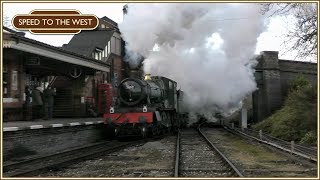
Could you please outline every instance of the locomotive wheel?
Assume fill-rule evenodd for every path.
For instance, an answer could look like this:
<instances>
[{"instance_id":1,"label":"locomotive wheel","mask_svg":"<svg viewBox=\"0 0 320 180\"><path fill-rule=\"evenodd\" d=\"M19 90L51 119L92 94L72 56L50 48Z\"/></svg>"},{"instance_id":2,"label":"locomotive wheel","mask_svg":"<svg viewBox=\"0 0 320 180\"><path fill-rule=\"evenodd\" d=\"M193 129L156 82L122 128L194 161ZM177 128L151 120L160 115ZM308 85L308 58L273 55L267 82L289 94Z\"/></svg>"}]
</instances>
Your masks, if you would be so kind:
<instances>
[{"instance_id":1,"label":"locomotive wheel","mask_svg":"<svg viewBox=\"0 0 320 180\"><path fill-rule=\"evenodd\" d=\"M161 133L161 131L158 126L156 129L156 135L160 135Z\"/></svg>"},{"instance_id":2,"label":"locomotive wheel","mask_svg":"<svg viewBox=\"0 0 320 180\"><path fill-rule=\"evenodd\" d=\"M147 129L144 125L141 129L141 132L142 138L146 138L147 136Z\"/></svg>"},{"instance_id":3,"label":"locomotive wheel","mask_svg":"<svg viewBox=\"0 0 320 180\"><path fill-rule=\"evenodd\" d=\"M162 112L161 115L162 120L162 124L161 127L162 125L164 129L167 129L167 126L171 125L170 124L170 114L167 112Z\"/></svg>"},{"instance_id":4,"label":"locomotive wheel","mask_svg":"<svg viewBox=\"0 0 320 180\"><path fill-rule=\"evenodd\" d=\"M115 138L116 134L115 133L115 128L109 125L104 125L103 131L102 133L103 137L107 140L111 140Z\"/></svg>"},{"instance_id":5,"label":"locomotive wheel","mask_svg":"<svg viewBox=\"0 0 320 180\"><path fill-rule=\"evenodd\" d=\"M161 112L161 115L162 123L166 123L167 121L167 117L165 112Z\"/></svg>"},{"instance_id":6,"label":"locomotive wheel","mask_svg":"<svg viewBox=\"0 0 320 180\"><path fill-rule=\"evenodd\" d=\"M155 124L154 126L153 124L152 130L152 134L153 136L158 135L158 129Z\"/></svg>"},{"instance_id":7,"label":"locomotive wheel","mask_svg":"<svg viewBox=\"0 0 320 180\"><path fill-rule=\"evenodd\" d=\"M165 128L162 126L159 133L161 135L165 134Z\"/></svg>"},{"instance_id":8,"label":"locomotive wheel","mask_svg":"<svg viewBox=\"0 0 320 180\"><path fill-rule=\"evenodd\" d=\"M166 123L167 123L166 130L165 130L167 134L170 133L172 126L172 114L169 112L167 112L166 115L167 118Z\"/></svg>"}]
</instances>

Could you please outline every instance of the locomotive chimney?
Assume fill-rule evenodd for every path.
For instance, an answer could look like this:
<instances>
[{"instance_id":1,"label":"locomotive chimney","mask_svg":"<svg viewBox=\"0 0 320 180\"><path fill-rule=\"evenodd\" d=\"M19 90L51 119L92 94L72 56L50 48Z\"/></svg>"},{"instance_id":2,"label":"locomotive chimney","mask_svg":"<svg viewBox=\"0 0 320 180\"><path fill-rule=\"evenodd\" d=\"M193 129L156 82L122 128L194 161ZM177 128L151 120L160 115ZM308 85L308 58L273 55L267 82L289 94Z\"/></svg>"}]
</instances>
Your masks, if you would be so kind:
<instances>
[{"instance_id":1,"label":"locomotive chimney","mask_svg":"<svg viewBox=\"0 0 320 180\"><path fill-rule=\"evenodd\" d=\"M145 74L145 76L144 80L147 81L147 80L151 80L151 74Z\"/></svg>"}]
</instances>

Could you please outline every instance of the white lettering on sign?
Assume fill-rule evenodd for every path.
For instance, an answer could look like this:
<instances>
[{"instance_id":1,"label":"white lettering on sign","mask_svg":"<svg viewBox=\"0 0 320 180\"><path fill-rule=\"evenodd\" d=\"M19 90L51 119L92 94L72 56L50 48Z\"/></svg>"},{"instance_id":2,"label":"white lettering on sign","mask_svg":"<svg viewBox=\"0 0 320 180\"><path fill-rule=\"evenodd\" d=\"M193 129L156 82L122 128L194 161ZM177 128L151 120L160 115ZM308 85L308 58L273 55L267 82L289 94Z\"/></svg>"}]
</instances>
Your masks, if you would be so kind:
<instances>
[{"instance_id":1,"label":"white lettering on sign","mask_svg":"<svg viewBox=\"0 0 320 180\"><path fill-rule=\"evenodd\" d=\"M87 25L91 25L91 23L92 19L72 19L73 24L76 25L85 25L83 26Z\"/></svg>"}]
</instances>

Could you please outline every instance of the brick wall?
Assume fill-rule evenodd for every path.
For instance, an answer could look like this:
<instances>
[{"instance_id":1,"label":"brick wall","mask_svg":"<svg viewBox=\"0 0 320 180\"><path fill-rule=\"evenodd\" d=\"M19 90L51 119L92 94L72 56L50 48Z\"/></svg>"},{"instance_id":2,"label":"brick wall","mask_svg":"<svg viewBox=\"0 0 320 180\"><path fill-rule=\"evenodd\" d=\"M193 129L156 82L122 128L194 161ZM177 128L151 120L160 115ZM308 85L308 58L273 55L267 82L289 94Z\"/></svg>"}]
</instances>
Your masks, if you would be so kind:
<instances>
[{"instance_id":1,"label":"brick wall","mask_svg":"<svg viewBox=\"0 0 320 180\"><path fill-rule=\"evenodd\" d=\"M317 63L307 62L295 61L285 60L281 60L280 58L279 62L279 66L281 71L288 72L286 71L292 72L308 74L311 74L316 75L317 73Z\"/></svg>"},{"instance_id":2,"label":"brick wall","mask_svg":"<svg viewBox=\"0 0 320 180\"><path fill-rule=\"evenodd\" d=\"M280 73L281 79L282 96L284 97L288 94L287 93L289 86L290 81L291 81L297 77L297 76L302 75L309 80L310 83L314 85L317 83L317 63L303 62L295 61L283 60L279 60Z\"/></svg>"},{"instance_id":3,"label":"brick wall","mask_svg":"<svg viewBox=\"0 0 320 180\"><path fill-rule=\"evenodd\" d=\"M117 83L116 83L118 86L123 79L124 77L124 64L122 58L118 56L115 56L114 59L113 63L114 63L113 65L114 77Z\"/></svg>"}]
</instances>

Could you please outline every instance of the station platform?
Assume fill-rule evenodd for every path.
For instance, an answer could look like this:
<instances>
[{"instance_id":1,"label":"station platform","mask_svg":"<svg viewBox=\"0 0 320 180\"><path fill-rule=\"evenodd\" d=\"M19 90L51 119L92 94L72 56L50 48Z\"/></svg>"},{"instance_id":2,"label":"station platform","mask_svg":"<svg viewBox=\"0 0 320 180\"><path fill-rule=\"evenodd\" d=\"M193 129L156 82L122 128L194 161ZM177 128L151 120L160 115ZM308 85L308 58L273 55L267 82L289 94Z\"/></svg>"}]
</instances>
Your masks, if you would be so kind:
<instances>
[{"instance_id":1,"label":"station platform","mask_svg":"<svg viewBox=\"0 0 320 180\"><path fill-rule=\"evenodd\" d=\"M95 118L55 118L48 120L41 119L37 119L30 121L18 121L6 122L2 122L2 126L3 132L12 131L16 131L30 129L52 128L60 127L73 126L84 125L101 124L103 123L103 119L102 117L99 117Z\"/></svg>"}]
</instances>

